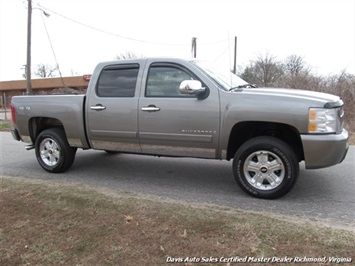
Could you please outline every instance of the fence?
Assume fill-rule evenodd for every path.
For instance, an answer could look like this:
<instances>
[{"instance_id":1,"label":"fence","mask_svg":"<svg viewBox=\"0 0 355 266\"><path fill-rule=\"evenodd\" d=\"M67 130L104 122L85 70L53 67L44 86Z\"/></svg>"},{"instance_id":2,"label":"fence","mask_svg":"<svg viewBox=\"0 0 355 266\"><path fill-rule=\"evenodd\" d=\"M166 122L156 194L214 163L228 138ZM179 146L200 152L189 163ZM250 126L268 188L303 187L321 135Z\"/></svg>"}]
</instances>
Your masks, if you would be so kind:
<instances>
[{"instance_id":1,"label":"fence","mask_svg":"<svg viewBox=\"0 0 355 266\"><path fill-rule=\"evenodd\" d=\"M0 116L0 120L10 120L11 118L10 110L9 106L11 101L11 97L8 97L5 91L1 95L1 103Z\"/></svg>"}]
</instances>

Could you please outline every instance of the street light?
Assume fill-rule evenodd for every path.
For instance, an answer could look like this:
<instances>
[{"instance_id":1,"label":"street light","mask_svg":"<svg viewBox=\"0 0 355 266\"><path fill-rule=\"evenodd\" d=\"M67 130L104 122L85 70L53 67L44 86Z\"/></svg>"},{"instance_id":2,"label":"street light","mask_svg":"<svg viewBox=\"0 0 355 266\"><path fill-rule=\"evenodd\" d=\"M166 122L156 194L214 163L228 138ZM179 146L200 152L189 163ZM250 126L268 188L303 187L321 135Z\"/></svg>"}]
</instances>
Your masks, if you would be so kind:
<instances>
[{"instance_id":1,"label":"street light","mask_svg":"<svg viewBox=\"0 0 355 266\"><path fill-rule=\"evenodd\" d=\"M32 0L28 0L28 11L27 30L27 50L26 77L26 91L28 95L32 95L33 93L31 82L31 33L32 15L32 9L37 9L41 10L46 17L48 17L51 15L49 14L40 8L32 8Z\"/></svg>"}]
</instances>

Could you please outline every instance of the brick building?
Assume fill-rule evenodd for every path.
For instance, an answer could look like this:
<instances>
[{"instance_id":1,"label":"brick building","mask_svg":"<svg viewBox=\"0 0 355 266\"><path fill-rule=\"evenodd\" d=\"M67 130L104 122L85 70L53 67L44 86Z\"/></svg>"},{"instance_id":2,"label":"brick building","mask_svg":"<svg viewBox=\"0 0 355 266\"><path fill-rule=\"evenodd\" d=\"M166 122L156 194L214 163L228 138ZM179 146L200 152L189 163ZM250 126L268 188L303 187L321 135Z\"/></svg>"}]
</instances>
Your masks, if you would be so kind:
<instances>
[{"instance_id":1,"label":"brick building","mask_svg":"<svg viewBox=\"0 0 355 266\"><path fill-rule=\"evenodd\" d=\"M58 78L52 78L32 79L31 83L32 83L33 94L39 95L44 94L72 94L76 93L81 94L85 93L88 86L90 75L83 76L79 76ZM0 92L1 100L0 105L2 109L8 108L10 104L12 97L18 95L26 95L26 80L17 80L13 81L0 81Z\"/></svg>"}]
</instances>

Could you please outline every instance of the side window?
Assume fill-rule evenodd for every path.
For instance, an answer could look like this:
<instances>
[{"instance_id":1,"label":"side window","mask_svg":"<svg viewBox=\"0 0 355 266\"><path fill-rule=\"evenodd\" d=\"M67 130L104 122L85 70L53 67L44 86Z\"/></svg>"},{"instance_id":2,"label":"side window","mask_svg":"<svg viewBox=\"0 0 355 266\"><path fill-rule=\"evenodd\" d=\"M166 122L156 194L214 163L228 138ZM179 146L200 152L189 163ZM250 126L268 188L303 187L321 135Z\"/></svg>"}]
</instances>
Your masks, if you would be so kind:
<instances>
[{"instance_id":1,"label":"side window","mask_svg":"<svg viewBox=\"0 0 355 266\"><path fill-rule=\"evenodd\" d=\"M160 65L156 66L152 65L149 70L147 81L145 96L148 97L192 97L189 95L181 94L179 88L181 82L185 80L191 80L195 78L185 70L180 67L176 66L168 66Z\"/></svg>"},{"instance_id":2,"label":"side window","mask_svg":"<svg viewBox=\"0 0 355 266\"><path fill-rule=\"evenodd\" d=\"M139 68L140 65L134 64L132 65L124 65L110 66L103 69L100 75L97 86L96 92L99 97L134 97Z\"/></svg>"}]
</instances>

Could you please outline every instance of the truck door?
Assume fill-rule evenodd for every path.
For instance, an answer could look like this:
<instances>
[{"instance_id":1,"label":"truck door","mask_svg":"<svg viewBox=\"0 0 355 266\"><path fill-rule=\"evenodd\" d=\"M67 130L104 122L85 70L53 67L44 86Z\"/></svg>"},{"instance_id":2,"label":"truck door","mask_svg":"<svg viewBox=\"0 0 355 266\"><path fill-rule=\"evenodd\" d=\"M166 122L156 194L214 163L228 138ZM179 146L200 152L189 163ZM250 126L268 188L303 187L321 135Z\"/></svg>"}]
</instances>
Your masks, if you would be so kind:
<instances>
[{"instance_id":1,"label":"truck door","mask_svg":"<svg viewBox=\"0 0 355 266\"><path fill-rule=\"evenodd\" d=\"M143 89L139 103L139 135L142 153L175 156L186 156L206 158L215 158L218 146L219 126L219 96L217 90L211 90L207 98L199 100L196 95L188 95L180 93L179 88L180 84L183 80L200 79L188 69L180 64L166 63L152 63L146 70L146 80L142 82Z\"/></svg>"},{"instance_id":2,"label":"truck door","mask_svg":"<svg viewBox=\"0 0 355 266\"><path fill-rule=\"evenodd\" d=\"M140 68L139 63L124 64L110 65L103 68L96 82L95 88L91 88L90 94L87 101L87 130L90 143L94 149L111 150L126 152L141 152L138 137L138 121L137 116L138 96L138 92L139 85L137 81Z\"/></svg>"}]
</instances>

